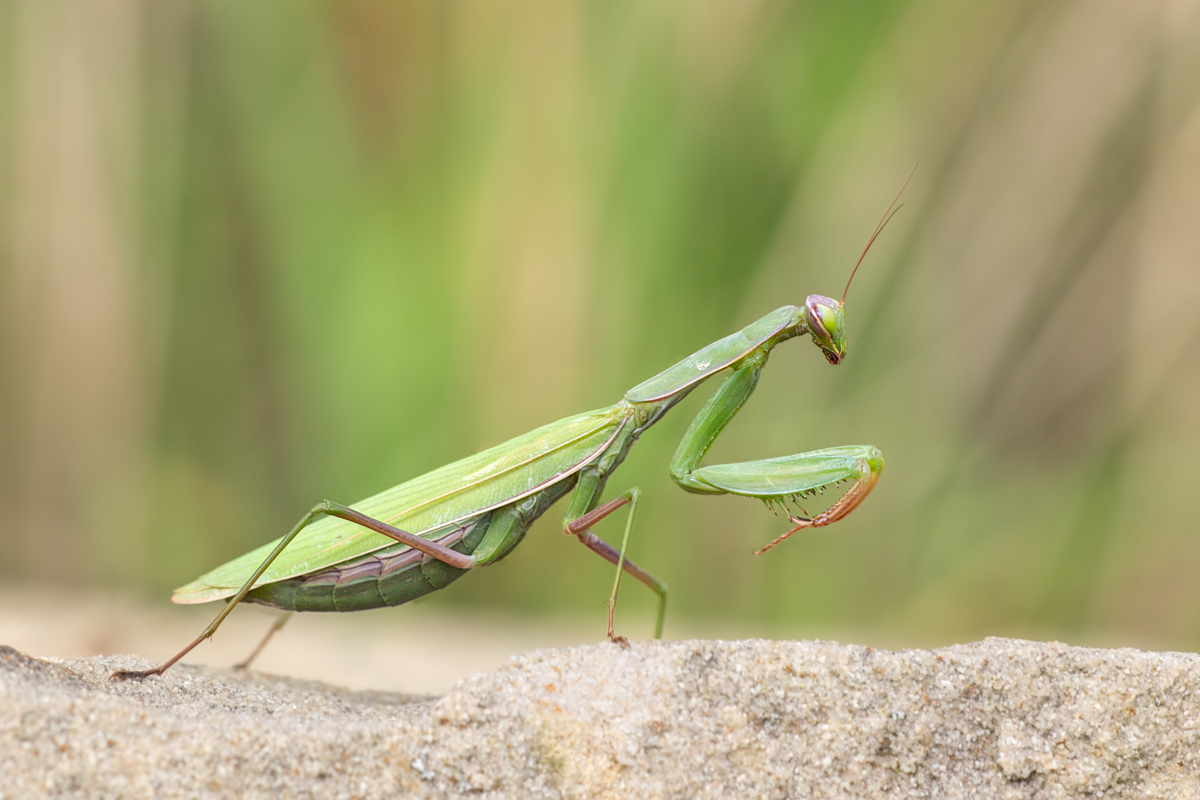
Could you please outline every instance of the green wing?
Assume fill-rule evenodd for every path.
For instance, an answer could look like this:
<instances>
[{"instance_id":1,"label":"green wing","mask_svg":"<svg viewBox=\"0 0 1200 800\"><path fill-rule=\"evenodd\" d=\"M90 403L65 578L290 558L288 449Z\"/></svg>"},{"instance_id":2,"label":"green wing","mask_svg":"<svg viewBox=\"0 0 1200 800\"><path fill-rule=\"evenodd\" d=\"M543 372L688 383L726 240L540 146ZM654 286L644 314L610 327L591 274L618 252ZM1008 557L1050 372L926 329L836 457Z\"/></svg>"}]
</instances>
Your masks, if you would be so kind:
<instances>
[{"instance_id":1,"label":"green wing","mask_svg":"<svg viewBox=\"0 0 1200 800\"><path fill-rule=\"evenodd\" d=\"M433 534L466 519L538 491L573 474L601 455L619 432L624 418L621 404L560 420L490 449L425 474L352 505L355 510L417 535ZM257 586L301 575L395 544L393 539L344 520L326 516L316 519L299 534L263 575ZM281 540L277 539L215 569L174 592L174 603L203 603L233 595Z\"/></svg>"}]
</instances>

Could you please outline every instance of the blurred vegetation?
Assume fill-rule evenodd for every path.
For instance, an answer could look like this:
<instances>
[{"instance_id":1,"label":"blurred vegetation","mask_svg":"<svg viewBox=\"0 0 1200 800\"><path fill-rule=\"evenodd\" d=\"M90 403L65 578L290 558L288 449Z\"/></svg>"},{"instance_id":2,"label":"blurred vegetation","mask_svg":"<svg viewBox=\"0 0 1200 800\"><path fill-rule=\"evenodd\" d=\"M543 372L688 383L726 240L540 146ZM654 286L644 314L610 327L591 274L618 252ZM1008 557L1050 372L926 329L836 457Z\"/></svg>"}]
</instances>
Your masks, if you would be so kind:
<instances>
[{"instance_id":1,"label":"blurred vegetation","mask_svg":"<svg viewBox=\"0 0 1200 800\"><path fill-rule=\"evenodd\" d=\"M631 555L672 586L671 618L720 618L825 632L876 630L926 641L1023 634L1190 649L1200 647L1200 223L1200 6L1195 2L661 2L651 3L239 2L30 0L0 5L0 577L166 590L282 532L320 498L349 502L562 416L614 402L631 385L776 307L816 292L837 296L871 228L916 161L906 206L877 243L848 295L849 359L834 369L805 341L777 350L756 395L714 449L713 462L772 456L838 444L873 443L889 465L871 498L846 521L752 557L782 526L756 502L686 495L671 483L665 467L698 399L692 398L645 437L609 486L646 491ZM553 511L510 558L429 601L459 606L602 611L610 567L562 536ZM622 607L648 608L652 598L631 583Z\"/></svg>"}]
</instances>

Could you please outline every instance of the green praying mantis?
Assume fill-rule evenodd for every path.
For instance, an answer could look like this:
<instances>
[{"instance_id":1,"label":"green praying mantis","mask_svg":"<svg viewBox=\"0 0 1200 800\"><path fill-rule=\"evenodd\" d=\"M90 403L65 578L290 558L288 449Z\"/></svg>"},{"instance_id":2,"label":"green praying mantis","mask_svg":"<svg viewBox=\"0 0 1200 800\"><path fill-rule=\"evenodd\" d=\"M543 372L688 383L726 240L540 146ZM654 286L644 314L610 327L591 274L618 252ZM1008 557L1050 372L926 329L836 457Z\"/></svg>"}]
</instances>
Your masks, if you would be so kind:
<instances>
[{"instance_id":1,"label":"green praying mantis","mask_svg":"<svg viewBox=\"0 0 1200 800\"><path fill-rule=\"evenodd\" d=\"M841 446L781 457L732 464L702 465L711 445L752 394L773 347L807 333L831 364L838 365L846 355L844 304L849 285L873 242L895 213L903 186L874 230L850 276L841 300L814 294L800 307L784 306L690 356L630 390L614 405L566 418L406 482L348 507L327 500L311 508L287 535L227 563L174 591L173 602L188 604L227 600L224 608L196 639L154 670L114 672L112 679L142 678L163 673L213 633L238 603L248 601L291 611L356 611L406 603L442 588L474 569L500 561L521 542L531 524L561 498L570 494L562 530L617 567L608 605L607 636L611 642L628 645L614 630L614 613L622 576L625 572L650 588L659 597L654 637L661 638L668 587L625 557L641 492L635 487L606 502L599 502L608 480L642 434L700 384L726 370L730 371L689 425L670 464L670 474L684 490L701 494L728 494L754 498L785 514L793 527L754 553L761 554L800 530L825 526L843 518L866 498L884 468L882 453L874 446ZM590 528L625 505L630 505L619 550L591 532ZM811 516L799 504L805 497L850 482L849 487L826 510Z\"/></svg>"}]
</instances>

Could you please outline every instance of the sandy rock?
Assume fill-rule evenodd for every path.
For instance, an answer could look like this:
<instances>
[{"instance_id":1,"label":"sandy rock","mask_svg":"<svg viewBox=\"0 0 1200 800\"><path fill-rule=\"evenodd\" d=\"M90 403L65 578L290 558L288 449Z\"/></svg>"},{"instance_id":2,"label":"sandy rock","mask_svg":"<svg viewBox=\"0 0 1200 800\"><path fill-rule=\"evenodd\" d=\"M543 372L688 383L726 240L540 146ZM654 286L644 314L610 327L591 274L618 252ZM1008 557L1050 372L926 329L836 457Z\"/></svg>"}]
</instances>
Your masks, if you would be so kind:
<instances>
[{"instance_id":1,"label":"sandy rock","mask_svg":"<svg viewBox=\"0 0 1200 800\"><path fill-rule=\"evenodd\" d=\"M215 672L184 666L142 682L110 682L112 669L148 666L127 655L49 663L0 647L0 798L61 797L535 797L560 798L654 797L995 797L999 798L1122 797L1200 798L1200 655L1093 649L999 639L935 650L883 651L824 642L723 641L641 642L625 650L609 644L527 653L495 672L470 676L441 699L347 690L255 673Z\"/></svg>"}]
</instances>

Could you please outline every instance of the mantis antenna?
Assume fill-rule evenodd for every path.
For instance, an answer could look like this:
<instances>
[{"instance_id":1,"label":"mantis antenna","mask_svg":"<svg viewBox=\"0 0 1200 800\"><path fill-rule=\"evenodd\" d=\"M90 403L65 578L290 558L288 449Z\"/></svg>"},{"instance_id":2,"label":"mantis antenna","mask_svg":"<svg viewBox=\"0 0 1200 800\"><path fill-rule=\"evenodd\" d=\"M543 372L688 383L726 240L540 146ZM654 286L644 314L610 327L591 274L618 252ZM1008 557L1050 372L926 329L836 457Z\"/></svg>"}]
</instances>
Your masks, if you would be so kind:
<instances>
[{"instance_id":1,"label":"mantis antenna","mask_svg":"<svg viewBox=\"0 0 1200 800\"><path fill-rule=\"evenodd\" d=\"M902 208L904 204L896 205L896 204L915 172L917 164L913 169L898 193L886 211L869 239L854 268L844 290L840 303L844 305L845 298L850 284L859 267L876 238L894 215Z\"/></svg>"}]
</instances>

